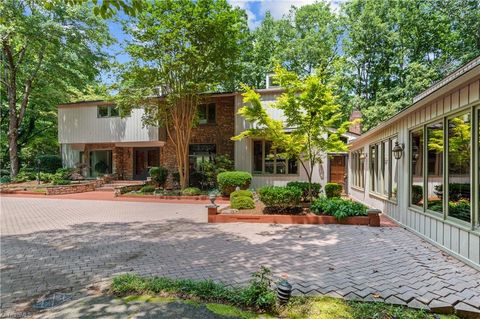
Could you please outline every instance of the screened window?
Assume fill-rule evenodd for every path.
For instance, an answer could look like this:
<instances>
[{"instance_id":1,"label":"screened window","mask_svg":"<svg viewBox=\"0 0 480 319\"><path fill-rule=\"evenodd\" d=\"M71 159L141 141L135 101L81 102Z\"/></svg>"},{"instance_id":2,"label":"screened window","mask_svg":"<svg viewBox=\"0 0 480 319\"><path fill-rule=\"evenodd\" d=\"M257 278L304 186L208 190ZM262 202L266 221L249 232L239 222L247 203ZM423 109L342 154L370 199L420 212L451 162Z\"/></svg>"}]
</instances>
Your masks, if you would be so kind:
<instances>
[{"instance_id":1,"label":"screened window","mask_svg":"<svg viewBox=\"0 0 480 319\"><path fill-rule=\"evenodd\" d=\"M118 117L119 115L119 111L117 107L115 106L98 106L97 109L97 117L101 118L104 117Z\"/></svg>"},{"instance_id":2,"label":"screened window","mask_svg":"<svg viewBox=\"0 0 480 319\"><path fill-rule=\"evenodd\" d=\"M410 151L411 157L411 173L410 177L411 185L410 204L418 206L423 206L423 147L423 129L411 132L410 143L411 147Z\"/></svg>"},{"instance_id":3,"label":"screened window","mask_svg":"<svg viewBox=\"0 0 480 319\"><path fill-rule=\"evenodd\" d=\"M364 167L365 158L364 154L362 150L357 150L359 151L352 152L351 166L352 166L352 185L360 188L364 188L365 187L364 182L365 182L364 175L365 165Z\"/></svg>"},{"instance_id":4,"label":"screened window","mask_svg":"<svg viewBox=\"0 0 480 319\"><path fill-rule=\"evenodd\" d=\"M253 174L278 174L282 175L291 174L298 174L298 159L287 159L285 155L281 152L283 151L278 149L273 149L271 141L258 140L254 140L253 143Z\"/></svg>"},{"instance_id":5,"label":"screened window","mask_svg":"<svg viewBox=\"0 0 480 319\"><path fill-rule=\"evenodd\" d=\"M199 124L215 124L216 120L216 104L214 103L210 103L208 104L202 104L198 106L198 110Z\"/></svg>"},{"instance_id":6,"label":"screened window","mask_svg":"<svg viewBox=\"0 0 480 319\"><path fill-rule=\"evenodd\" d=\"M466 113L448 120L448 192L447 196L448 200L448 215L467 222L471 222L471 210L470 199L471 187L470 182L471 128L471 113Z\"/></svg>"},{"instance_id":7,"label":"screened window","mask_svg":"<svg viewBox=\"0 0 480 319\"><path fill-rule=\"evenodd\" d=\"M398 138L394 137L379 142L370 146L370 165L371 187L371 192L381 195L389 199L396 199L397 193L398 169L397 170L398 164L396 159L394 159L392 151L394 143ZM363 164L362 161L358 161L359 165L363 168Z\"/></svg>"}]
</instances>

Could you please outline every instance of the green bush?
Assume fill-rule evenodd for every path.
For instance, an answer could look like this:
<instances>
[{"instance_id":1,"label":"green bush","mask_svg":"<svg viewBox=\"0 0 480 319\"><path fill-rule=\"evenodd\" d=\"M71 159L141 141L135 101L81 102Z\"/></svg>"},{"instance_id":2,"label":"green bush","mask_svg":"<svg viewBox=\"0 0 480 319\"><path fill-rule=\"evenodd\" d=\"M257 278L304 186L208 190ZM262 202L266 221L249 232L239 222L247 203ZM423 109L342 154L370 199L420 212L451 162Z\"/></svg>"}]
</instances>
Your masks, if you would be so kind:
<instances>
[{"instance_id":1,"label":"green bush","mask_svg":"<svg viewBox=\"0 0 480 319\"><path fill-rule=\"evenodd\" d=\"M309 199L309 183L307 182L297 181L287 182L287 187L294 187L299 189L302 190L302 201L308 201ZM312 183L311 186L311 193L313 198L314 198L318 197L321 190L321 184L317 183Z\"/></svg>"},{"instance_id":2,"label":"green bush","mask_svg":"<svg viewBox=\"0 0 480 319\"><path fill-rule=\"evenodd\" d=\"M449 202L448 205L449 213L448 211L449 216L457 218L465 221L470 222L470 202L467 200L463 200L463 199L456 202Z\"/></svg>"},{"instance_id":3,"label":"green bush","mask_svg":"<svg viewBox=\"0 0 480 319\"><path fill-rule=\"evenodd\" d=\"M200 189L195 187L189 187L184 189L183 189L181 193L185 196L197 196L201 194L202 193Z\"/></svg>"},{"instance_id":4,"label":"green bush","mask_svg":"<svg viewBox=\"0 0 480 319\"><path fill-rule=\"evenodd\" d=\"M24 182L31 181L36 179L36 174L33 170L24 168L23 170L22 168L14 179L15 182Z\"/></svg>"},{"instance_id":5,"label":"green bush","mask_svg":"<svg viewBox=\"0 0 480 319\"><path fill-rule=\"evenodd\" d=\"M310 208L311 212L312 212L318 215L330 215L335 217L339 219L351 216L366 216L367 214L368 207L360 203L350 200L344 199L337 197L330 198L324 197L320 197L313 202Z\"/></svg>"},{"instance_id":6,"label":"green bush","mask_svg":"<svg viewBox=\"0 0 480 319\"><path fill-rule=\"evenodd\" d=\"M168 171L169 170L164 167L160 166L158 167L154 167L150 168L149 173L150 176L153 182L155 182L158 186L163 187L164 187L168 177Z\"/></svg>"},{"instance_id":7,"label":"green bush","mask_svg":"<svg viewBox=\"0 0 480 319\"><path fill-rule=\"evenodd\" d=\"M56 171L55 175L59 176L63 179L65 180L70 179L70 178L73 173L77 172L77 169L73 168L61 168Z\"/></svg>"},{"instance_id":8,"label":"green bush","mask_svg":"<svg viewBox=\"0 0 480 319\"><path fill-rule=\"evenodd\" d=\"M63 179L61 175L40 172L39 175L39 180L45 183L50 183L54 181L54 179Z\"/></svg>"},{"instance_id":9,"label":"green bush","mask_svg":"<svg viewBox=\"0 0 480 319\"><path fill-rule=\"evenodd\" d=\"M11 180L10 176L1 176L0 179L0 184L10 183L11 181Z\"/></svg>"},{"instance_id":10,"label":"green bush","mask_svg":"<svg viewBox=\"0 0 480 319\"><path fill-rule=\"evenodd\" d=\"M331 198L336 197L340 197L341 195L342 189L342 185L341 185L337 183L327 183L325 186L325 191L326 197Z\"/></svg>"},{"instance_id":11,"label":"green bush","mask_svg":"<svg viewBox=\"0 0 480 319\"><path fill-rule=\"evenodd\" d=\"M51 173L55 173L59 168L62 168L62 160L60 156L56 155L41 155L37 157L37 161L39 161L39 168L41 172Z\"/></svg>"},{"instance_id":12,"label":"green bush","mask_svg":"<svg viewBox=\"0 0 480 319\"><path fill-rule=\"evenodd\" d=\"M302 192L300 189L292 187L265 186L265 187L260 188L258 192L261 200L267 207L277 207L281 208L294 207L298 206L301 200Z\"/></svg>"},{"instance_id":13,"label":"green bush","mask_svg":"<svg viewBox=\"0 0 480 319\"><path fill-rule=\"evenodd\" d=\"M423 187L420 185L412 185L412 194L411 200L413 205L419 205L423 198Z\"/></svg>"},{"instance_id":14,"label":"green bush","mask_svg":"<svg viewBox=\"0 0 480 319\"><path fill-rule=\"evenodd\" d=\"M231 201L231 208L236 209L251 209L255 208L255 204L253 199L251 197L243 196L237 196L232 198Z\"/></svg>"},{"instance_id":15,"label":"green bush","mask_svg":"<svg viewBox=\"0 0 480 319\"><path fill-rule=\"evenodd\" d=\"M140 192L145 193L153 193L155 191L155 187L151 185L147 185L143 186L140 190Z\"/></svg>"},{"instance_id":16,"label":"green bush","mask_svg":"<svg viewBox=\"0 0 480 319\"><path fill-rule=\"evenodd\" d=\"M253 193L251 191L247 190L237 190L239 191L235 191L230 194L230 201L232 200L236 197L248 197L252 199L253 199Z\"/></svg>"},{"instance_id":17,"label":"green bush","mask_svg":"<svg viewBox=\"0 0 480 319\"><path fill-rule=\"evenodd\" d=\"M448 184L449 192L448 190L449 196L449 200L452 201L458 201L461 199L469 199L470 197L471 187L470 183L450 183ZM439 185L434 186L434 193L441 199L443 199L443 184L439 184Z\"/></svg>"},{"instance_id":18,"label":"green bush","mask_svg":"<svg viewBox=\"0 0 480 319\"><path fill-rule=\"evenodd\" d=\"M219 188L223 195L229 196L238 187L245 190L249 187L252 179L252 175L250 173L241 171L230 171L226 172L223 172L217 175L217 180Z\"/></svg>"},{"instance_id":19,"label":"green bush","mask_svg":"<svg viewBox=\"0 0 480 319\"><path fill-rule=\"evenodd\" d=\"M52 184L55 185L68 185L72 183L70 182L72 181L63 179L56 177L54 177L52 181Z\"/></svg>"}]
</instances>

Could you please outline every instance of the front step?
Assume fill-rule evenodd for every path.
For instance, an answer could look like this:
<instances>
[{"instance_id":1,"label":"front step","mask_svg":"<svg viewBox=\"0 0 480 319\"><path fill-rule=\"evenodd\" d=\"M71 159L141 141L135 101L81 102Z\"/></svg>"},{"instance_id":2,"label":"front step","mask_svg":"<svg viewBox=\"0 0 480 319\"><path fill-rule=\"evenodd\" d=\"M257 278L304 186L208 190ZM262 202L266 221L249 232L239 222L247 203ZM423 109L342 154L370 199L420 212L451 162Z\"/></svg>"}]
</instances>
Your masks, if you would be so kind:
<instances>
[{"instance_id":1,"label":"front step","mask_svg":"<svg viewBox=\"0 0 480 319\"><path fill-rule=\"evenodd\" d=\"M95 191L109 192L113 192L115 189L114 187L109 187L101 186L103 187L96 188Z\"/></svg>"}]
</instances>

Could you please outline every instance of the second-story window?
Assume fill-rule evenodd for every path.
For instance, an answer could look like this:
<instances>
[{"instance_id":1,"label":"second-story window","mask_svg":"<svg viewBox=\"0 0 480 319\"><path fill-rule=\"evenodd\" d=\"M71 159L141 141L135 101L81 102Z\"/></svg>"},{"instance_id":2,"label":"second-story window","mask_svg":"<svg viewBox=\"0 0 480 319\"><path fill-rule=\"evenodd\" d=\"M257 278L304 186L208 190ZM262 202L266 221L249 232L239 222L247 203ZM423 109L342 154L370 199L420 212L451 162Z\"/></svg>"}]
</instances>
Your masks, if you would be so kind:
<instances>
[{"instance_id":1,"label":"second-story window","mask_svg":"<svg viewBox=\"0 0 480 319\"><path fill-rule=\"evenodd\" d=\"M198 107L199 124L215 124L216 120L216 104L214 103L211 103L207 104L200 104Z\"/></svg>"},{"instance_id":2,"label":"second-story window","mask_svg":"<svg viewBox=\"0 0 480 319\"><path fill-rule=\"evenodd\" d=\"M97 109L97 117L101 118L104 117L117 117L119 116L119 112L117 107L115 106L98 106Z\"/></svg>"}]
</instances>

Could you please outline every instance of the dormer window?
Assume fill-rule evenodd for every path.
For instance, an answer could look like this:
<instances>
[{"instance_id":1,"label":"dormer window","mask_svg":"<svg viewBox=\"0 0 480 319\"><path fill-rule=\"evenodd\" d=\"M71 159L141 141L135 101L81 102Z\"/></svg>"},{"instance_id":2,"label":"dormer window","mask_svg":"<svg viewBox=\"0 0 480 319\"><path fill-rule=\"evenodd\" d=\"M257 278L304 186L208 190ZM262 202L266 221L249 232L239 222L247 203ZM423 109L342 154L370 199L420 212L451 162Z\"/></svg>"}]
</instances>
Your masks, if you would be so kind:
<instances>
[{"instance_id":1,"label":"dormer window","mask_svg":"<svg viewBox=\"0 0 480 319\"><path fill-rule=\"evenodd\" d=\"M97 116L98 118L113 117L118 117L119 115L118 107L110 105L112 106L97 106Z\"/></svg>"},{"instance_id":2,"label":"dormer window","mask_svg":"<svg viewBox=\"0 0 480 319\"><path fill-rule=\"evenodd\" d=\"M216 104L214 103L210 103L208 104L201 104L198 106L198 110L199 124L215 124L216 120Z\"/></svg>"}]
</instances>

